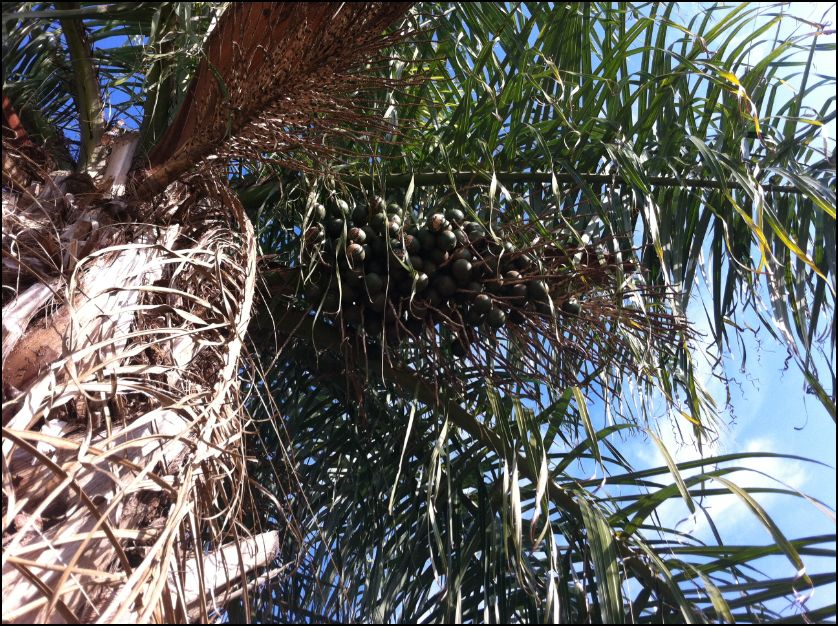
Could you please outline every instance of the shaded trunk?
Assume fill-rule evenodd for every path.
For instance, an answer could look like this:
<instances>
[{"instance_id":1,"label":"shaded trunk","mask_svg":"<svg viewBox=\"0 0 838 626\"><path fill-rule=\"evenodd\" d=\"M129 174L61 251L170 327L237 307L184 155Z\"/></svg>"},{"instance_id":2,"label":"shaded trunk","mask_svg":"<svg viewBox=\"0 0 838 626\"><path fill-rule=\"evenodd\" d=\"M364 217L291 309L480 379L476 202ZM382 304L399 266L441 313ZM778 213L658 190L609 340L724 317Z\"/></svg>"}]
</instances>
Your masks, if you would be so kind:
<instances>
[{"instance_id":1,"label":"shaded trunk","mask_svg":"<svg viewBox=\"0 0 838 626\"><path fill-rule=\"evenodd\" d=\"M252 570L270 564L279 546L276 537L264 537L258 547L249 537L238 537L234 509L220 522L209 524L205 520L242 498L244 469L239 449L246 417L239 408L237 370L254 294L256 244L250 224L230 191L198 175L188 184L174 184L153 203L131 204L123 195L136 137L128 134L110 145L110 158L94 176L56 172L21 193L3 193L3 474L4 510L3 620L13 622L206 620L225 589L239 588ZM196 560L208 544L225 546L222 567L213 552Z\"/></svg>"}]
</instances>

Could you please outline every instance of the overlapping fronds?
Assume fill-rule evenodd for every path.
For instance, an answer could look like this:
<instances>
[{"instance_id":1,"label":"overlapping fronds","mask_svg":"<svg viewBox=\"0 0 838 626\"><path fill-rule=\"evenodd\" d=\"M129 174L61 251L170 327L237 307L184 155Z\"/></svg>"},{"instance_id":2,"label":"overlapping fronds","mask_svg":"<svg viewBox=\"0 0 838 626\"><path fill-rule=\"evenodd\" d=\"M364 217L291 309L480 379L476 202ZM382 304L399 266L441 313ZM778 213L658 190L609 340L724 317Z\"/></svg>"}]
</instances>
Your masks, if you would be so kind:
<instances>
[{"instance_id":1,"label":"overlapping fronds","mask_svg":"<svg viewBox=\"0 0 838 626\"><path fill-rule=\"evenodd\" d=\"M120 201L106 200L92 184L71 194L67 176L49 178L40 190L3 198L4 314L3 371L4 621L203 620L220 607L208 600L207 592L219 599L239 586L255 569L273 563L286 538L276 528L258 535L258 524L245 531L239 526L242 507L250 497L242 438L248 422L236 375L255 290L256 241L238 202L223 185L196 181L159 199L158 222L126 228L117 215Z\"/></svg>"}]
</instances>

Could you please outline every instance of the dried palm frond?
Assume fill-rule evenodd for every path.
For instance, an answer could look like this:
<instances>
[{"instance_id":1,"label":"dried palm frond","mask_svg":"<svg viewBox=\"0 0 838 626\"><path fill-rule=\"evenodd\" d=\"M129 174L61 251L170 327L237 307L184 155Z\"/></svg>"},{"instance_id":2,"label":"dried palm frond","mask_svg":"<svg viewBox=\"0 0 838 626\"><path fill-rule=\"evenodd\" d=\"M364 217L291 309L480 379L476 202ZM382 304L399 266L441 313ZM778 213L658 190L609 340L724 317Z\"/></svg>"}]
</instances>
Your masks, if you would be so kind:
<instances>
[{"instance_id":1,"label":"dried palm frond","mask_svg":"<svg viewBox=\"0 0 838 626\"><path fill-rule=\"evenodd\" d=\"M207 620L214 607L202 590L211 590L219 602L227 591L239 593L249 573L273 562L285 538L274 530L260 534L243 534L238 523L242 502L250 499L242 437L248 422L236 374L254 292L257 247L252 228L232 193L206 175L176 186L158 200L160 223L125 226L112 216L112 201L95 190L77 197L66 192L67 174L52 177L40 193L4 198L4 257L9 275L17 268L17 280L4 281L13 293L4 306L3 473L4 510L4 621ZM206 554L207 544L218 551Z\"/></svg>"},{"instance_id":2,"label":"dried palm frond","mask_svg":"<svg viewBox=\"0 0 838 626\"><path fill-rule=\"evenodd\" d=\"M229 8L206 43L204 56L188 93L173 123L149 156L151 170L138 191L141 196L158 192L203 159L238 157L264 159L266 153L279 161L305 170L311 158L330 152L329 143L333 137L361 137L364 133L392 131L391 126L371 118L359 105L360 93L387 85L389 80L370 71L368 64L378 52L404 38L405 32L383 32L405 14L411 3L236 3Z\"/></svg>"}]
</instances>

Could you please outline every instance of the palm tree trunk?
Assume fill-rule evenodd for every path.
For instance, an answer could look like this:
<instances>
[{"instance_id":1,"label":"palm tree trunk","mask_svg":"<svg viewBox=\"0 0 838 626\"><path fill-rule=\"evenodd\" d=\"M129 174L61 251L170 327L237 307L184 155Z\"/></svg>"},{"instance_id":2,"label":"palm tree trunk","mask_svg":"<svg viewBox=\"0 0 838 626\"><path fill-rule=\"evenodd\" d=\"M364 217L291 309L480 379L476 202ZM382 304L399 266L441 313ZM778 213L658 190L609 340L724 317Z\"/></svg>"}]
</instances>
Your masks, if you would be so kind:
<instances>
[{"instance_id":1,"label":"palm tree trunk","mask_svg":"<svg viewBox=\"0 0 838 626\"><path fill-rule=\"evenodd\" d=\"M3 316L4 528L13 530L4 537L3 619L10 622L53 622L108 620L207 619L214 597L275 557L278 542L236 537L232 521L208 527L203 520L225 502L230 493L241 498L243 459L235 454L246 421L239 410L237 368L254 295L256 244L251 225L230 191L220 185L173 185L155 202L131 208L123 196L136 138L127 135L113 145L98 187L83 176L53 175L25 194L3 196L4 287L14 287L15 297L4 297ZM208 542L227 545L220 554L203 556L200 569L193 555ZM236 566L229 545L238 545L245 560ZM202 583L210 579L213 595L202 596Z\"/></svg>"}]
</instances>

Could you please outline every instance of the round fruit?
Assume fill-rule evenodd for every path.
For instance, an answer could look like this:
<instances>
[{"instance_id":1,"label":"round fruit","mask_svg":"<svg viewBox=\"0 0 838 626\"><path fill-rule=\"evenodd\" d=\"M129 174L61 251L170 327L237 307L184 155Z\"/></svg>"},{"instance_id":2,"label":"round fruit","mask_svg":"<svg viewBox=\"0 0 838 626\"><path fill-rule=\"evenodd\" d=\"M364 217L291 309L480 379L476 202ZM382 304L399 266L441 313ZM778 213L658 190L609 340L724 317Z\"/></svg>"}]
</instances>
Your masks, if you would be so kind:
<instances>
[{"instance_id":1,"label":"round fruit","mask_svg":"<svg viewBox=\"0 0 838 626\"><path fill-rule=\"evenodd\" d=\"M387 268L380 256L373 256L368 258L368 262L367 264L369 272L382 276L387 273Z\"/></svg>"},{"instance_id":2,"label":"round fruit","mask_svg":"<svg viewBox=\"0 0 838 626\"><path fill-rule=\"evenodd\" d=\"M466 286L466 290L474 294L478 294L483 292L483 284L480 282L474 280L469 282Z\"/></svg>"},{"instance_id":3,"label":"round fruit","mask_svg":"<svg viewBox=\"0 0 838 626\"><path fill-rule=\"evenodd\" d=\"M456 235L451 230L442 230L437 237L437 247L442 250L448 252L453 251L457 245Z\"/></svg>"},{"instance_id":4,"label":"round fruit","mask_svg":"<svg viewBox=\"0 0 838 626\"><path fill-rule=\"evenodd\" d=\"M447 276L442 276L437 279L435 286L440 295L444 298L450 298L457 290L457 285L451 277Z\"/></svg>"},{"instance_id":5,"label":"round fruit","mask_svg":"<svg viewBox=\"0 0 838 626\"><path fill-rule=\"evenodd\" d=\"M388 234L392 237L398 237L402 227L401 221L395 218L398 216L392 216L392 219L388 223L388 228L387 226Z\"/></svg>"},{"instance_id":6,"label":"round fruit","mask_svg":"<svg viewBox=\"0 0 838 626\"><path fill-rule=\"evenodd\" d=\"M483 311L477 310L473 305L467 312L465 316L465 321L470 324L476 326L480 325L485 319L486 313Z\"/></svg>"},{"instance_id":7,"label":"round fruit","mask_svg":"<svg viewBox=\"0 0 838 626\"><path fill-rule=\"evenodd\" d=\"M504 283L508 283L517 281L521 279L521 274L515 270L511 270L504 273Z\"/></svg>"},{"instance_id":8,"label":"round fruit","mask_svg":"<svg viewBox=\"0 0 838 626\"><path fill-rule=\"evenodd\" d=\"M527 293L531 299L538 301L544 301L548 299L549 295L549 289L545 281L533 281L528 284Z\"/></svg>"},{"instance_id":9,"label":"round fruit","mask_svg":"<svg viewBox=\"0 0 838 626\"><path fill-rule=\"evenodd\" d=\"M448 258L448 254L444 251L438 248L434 248L429 254L430 261L434 263L438 266L446 262Z\"/></svg>"},{"instance_id":10,"label":"round fruit","mask_svg":"<svg viewBox=\"0 0 838 626\"><path fill-rule=\"evenodd\" d=\"M503 326L506 321L506 315L502 309L493 307L489 311L487 315L487 322L491 328L498 329Z\"/></svg>"},{"instance_id":11,"label":"round fruit","mask_svg":"<svg viewBox=\"0 0 838 626\"><path fill-rule=\"evenodd\" d=\"M365 258L365 253L363 247L357 243L352 243L347 248L347 256L352 266L357 267L363 263Z\"/></svg>"},{"instance_id":12,"label":"round fruit","mask_svg":"<svg viewBox=\"0 0 838 626\"><path fill-rule=\"evenodd\" d=\"M365 275L365 280L368 293L372 296L374 296L382 292L384 288L384 281L380 275L373 272L371 272Z\"/></svg>"},{"instance_id":13,"label":"round fruit","mask_svg":"<svg viewBox=\"0 0 838 626\"><path fill-rule=\"evenodd\" d=\"M531 264L530 259L526 255L522 255L514 260L514 265L517 269L522 270L526 270L530 268Z\"/></svg>"},{"instance_id":14,"label":"round fruit","mask_svg":"<svg viewBox=\"0 0 838 626\"><path fill-rule=\"evenodd\" d=\"M469 239L467 234L463 231L457 228L454 232L456 237L458 246L466 247L469 243Z\"/></svg>"},{"instance_id":15,"label":"round fruit","mask_svg":"<svg viewBox=\"0 0 838 626\"><path fill-rule=\"evenodd\" d=\"M339 237L343 232L345 222L343 218L336 217L327 221L327 229L329 233L332 237Z\"/></svg>"},{"instance_id":16,"label":"round fruit","mask_svg":"<svg viewBox=\"0 0 838 626\"><path fill-rule=\"evenodd\" d=\"M485 237L486 236L486 232L484 228L478 224L467 232L470 241L475 242Z\"/></svg>"},{"instance_id":17,"label":"round fruit","mask_svg":"<svg viewBox=\"0 0 838 626\"><path fill-rule=\"evenodd\" d=\"M461 258L455 261L452 265L451 272L455 279L462 285L467 284L471 277L472 266L470 261Z\"/></svg>"},{"instance_id":18,"label":"round fruit","mask_svg":"<svg viewBox=\"0 0 838 626\"><path fill-rule=\"evenodd\" d=\"M323 205L318 203L314 205L313 210L313 218L317 221L321 222L325 219L327 214L326 209Z\"/></svg>"},{"instance_id":19,"label":"round fruit","mask_svg":"<svg viewBox=\"0 0 838 626\"><path fill-rule=\"evenodd\" d=\"M418 238L412 235L404 235L404 247L410 254L415 255L420 252L422 247L420 242Z\"/></svg>"},{"instance_id":20,"label":"round fruit","mask_svg":"<svg viewBox=\"0 0 838 626\"><path fill-rule=\"evenodd\" d=\"M416 270L423 270L424 262L421 256L414 254L409 256L410 265Z\"/></svg>"},{"instance_id":21,"label":"round fruit","mask_svg":"<svg viewBox=\"0 0 838 626\"><path fill-rule=\"evenodd\" d=\"M353 210L351 216L354 223L360 226L366 224L368 217L368 209L358 204Z\"/></svg>"},{"instance_id":22,"label":"round fruit","mask_svg":"<svg viewBox=\"0 0 838 626\"><path fill-rule=\"evenodd\" d=\"M414 299L410 305L410 313L416 318L422 319L427 315L428 311L428 306L426 302L418 299Z\"/></svg>"},{"instance_id":23,"label":"round fruit","mask_svg":"<svg viewBox=\"0 0 838 626\"><path fill-rule=\"evenodd\" d=\"M383 257L387 251L387 247L386 243L384 239L380 237L375 237L371 242L371 248L374 255L379 258Z\"/></svg>"},{"instance_id":24,"label":"round fruit","mask_svg":"<svg viewBox=\"0 0 838 626\"><path fill-rule=\"evenodd\" d=\"M510 286L508 294L512 297L518 299L522 299L526 297L527 293L527 286L522 283L518 283Z\"/></svg>"},{"instance_id":25,"label":"round fruit","mask_svg":"<svg viewBox=\"0 0 838 626\"><path fill-rule=\"evenodd\" d=\"M429 282L429 277L424 273L419 272L415 277L414 282L416 292L421 292L425 290L428 286Z\"/></svg>"},{"instance_id":26,"label":"round fruit","mask_svg":"<svg viewBox=\"0 0 838 626\"><path fill-rule=\"evenodd\" d=\"M449 221L458 224L462 223L465 219L465 215L461 210L454 208L447 210L445 216Z\"/></svg>"},{"instance_id":27,"label":"round fruit","mask_svg":"<svg viewBox=\"0 0 838 626\"><path fill-rule=\"evenodd\" d=\"M572 315L576 315L578 316L581 312L581 304L574 302L565 302L561 308L563 312Z\"/></svg>"},{"instance_id":28,"label":"round fruit","mask_svg":"<svg viewBox=\"0 0 838 626\"><path fill-rule=\"evenodd\" d=\"M418 231L417 237L419 241L422 250L430 250L434 248L436 243L436 238L434 234L428 230L423 228Z\"/></svg>"},{"instance_id":29,"label":"round fruit","mask_svg":"<svg viewBox=\"0 0 838 626\"><path fill-rule=\"evenodd\" d=\"M461 247L455 250L452 255L452 259L456 260L463 259L469 261L473 261L473 255L469 249Z\"/></svg>"},{"instance_id":30,"label":"round fruit","mask_svg":"<svg viewBox=\"0 0 838 626\"><path fill-rule=\"evenodd\" d=\"M484 294L479 294L474 300L472 306L472 310L476 311L477 313L484 314L488 313L492 307L492 299L488 295Z\"/></svg>"},{"instance_id":31,"label":"round fruit","mask_svg":"<svg viewBox=\"0 0 838 626\"><path fill-rule=\"evenodd\" d=\"M369 205L372 213L385 213L386 204L385 200L379 196L375 196L370 200Z\"/></svg>"},{"instance_id":32,"label":"round fruit","mask_svg":"<svg viewBox=\"0 0 838 626\"><path fill-rule=\"evenodd\" d=\"M365 243L367 236L364 230L356 226L349 230L348 235L349 240L361 244Z\"/></svg>"},{"instance_id":33,"label":"round fruit","mask_svg":"<svg viewBox=\"0 0 838 626\"><path fill-rule=\"evenodd\" d=\"M386 214L380 213L375 213L370 220L370 225L376 233L380 235L384 233L387 228L388 222Z\"/></svg>"},{"instance_id":34,"label":"round fruit","mask_svg":"<svg viewBox=\"0 0 838 626\"><path fill-rule=\"evenodd\" d=\"M331 213L336 217L346 217L349 213L349 206L345 200L338 198L332 199L331 208Z\"/></svg>"},{"instance_id":35,"label":"round fruit","mask_svg":"<svg viewBox=\"0 0 838 626\"><path fill-rule=\"evenodd\" d=\"M370 242L372 239L377 237L376 231L369 225L362 226L362 230L365 234L365 241Z\"/></svg>"},{"instance_id":36,"label":"round fruit","mask_svg":"<svg viewBox=\"0 0 838 626\"><path fill-rule=\"evenodd\" d=\"M428 222L428 226L432 232L439 233L444 229L446 225L446 221L444 215L440 213L435 213L429 218Z\"/></svg>"}]
</instances>

